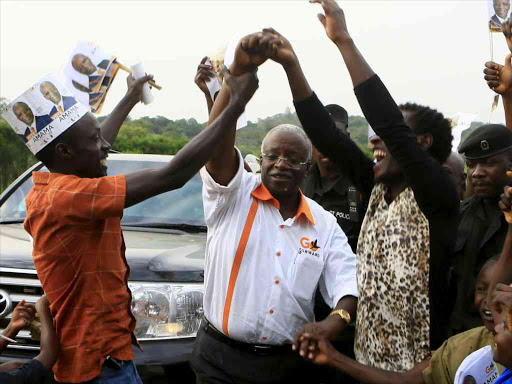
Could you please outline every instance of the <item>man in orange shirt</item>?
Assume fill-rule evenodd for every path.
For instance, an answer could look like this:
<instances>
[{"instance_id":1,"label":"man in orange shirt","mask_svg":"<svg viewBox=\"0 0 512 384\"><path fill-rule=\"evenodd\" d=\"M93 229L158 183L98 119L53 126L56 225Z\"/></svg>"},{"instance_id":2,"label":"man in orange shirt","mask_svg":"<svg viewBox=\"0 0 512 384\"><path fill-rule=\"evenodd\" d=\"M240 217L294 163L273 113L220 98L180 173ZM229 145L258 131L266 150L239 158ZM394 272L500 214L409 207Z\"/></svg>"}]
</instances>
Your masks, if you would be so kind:
<instances>
[{"instance_id":1,"label":"man in orange shirt","mask_svg":"<svg viewBox=\"0 0 512 384\"><path fill-rule=\"evenodd\" d=\"M133 335L135 320L130 310L131 293L127 285L129 270L125 257L125 249L120 222L124 208L161 193L181 187L198 172L225 136L228 129L239 117L259 85L255 73L235 78L225 71L225 80L231 94L230 103L223 113L178 153L166 167L111 177L107 177L106 157L122 122L133 106L141 100L142 85L153 77L146 76L136 81L130 80L127 94L102 126L92 114L79 112L81 117L68 126L52 126L52 133L63 131L34 153L51 172L33 172L34 186L27 197L27 216L24 227L34 240L33 258L43 288L50 302L56 330L61 346L61 352L53 371L58 382L81 383L141 383L133 362L132 343L138 345ZM26 144L35 152L40 142L32 141ZM38 140L43 140L50 134L40 136Z\"/></svg>"}]
</instances>

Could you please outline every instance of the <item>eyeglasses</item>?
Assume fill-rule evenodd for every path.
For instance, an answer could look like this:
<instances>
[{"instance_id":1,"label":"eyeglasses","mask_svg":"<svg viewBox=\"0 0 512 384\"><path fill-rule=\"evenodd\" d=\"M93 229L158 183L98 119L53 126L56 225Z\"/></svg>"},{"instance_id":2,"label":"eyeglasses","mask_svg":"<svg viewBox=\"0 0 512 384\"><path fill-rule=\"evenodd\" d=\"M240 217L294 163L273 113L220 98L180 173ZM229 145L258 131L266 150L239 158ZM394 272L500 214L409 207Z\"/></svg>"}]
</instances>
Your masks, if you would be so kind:
<instances>
[{"instance_id":1,"label":"eyeglasses","mask_svg":"<svg viewBox=\"0 0 512 384\"><path fill-rule=\"evenodd\" d=\"M283 157L273 154L268 154L262 153L261 157L270 163L276 163L280 160L282 160L288 167L296 169L300 168L303 165L307 164L308 161L302 162L298 160L293 158Z\"/></svg>"}]
</instances>

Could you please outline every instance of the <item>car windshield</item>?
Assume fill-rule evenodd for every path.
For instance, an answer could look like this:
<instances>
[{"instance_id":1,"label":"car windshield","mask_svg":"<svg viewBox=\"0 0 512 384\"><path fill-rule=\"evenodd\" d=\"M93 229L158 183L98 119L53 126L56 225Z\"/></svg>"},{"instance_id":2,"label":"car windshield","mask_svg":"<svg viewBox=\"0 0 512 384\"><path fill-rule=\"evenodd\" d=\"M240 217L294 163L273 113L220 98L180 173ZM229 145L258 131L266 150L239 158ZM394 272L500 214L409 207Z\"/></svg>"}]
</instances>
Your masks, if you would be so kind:
<instances>
[{"instance_id":1,"label":"car windshield","mask_svg":"<svg viewBox=\"0 0 512 384\"><path fill-rule=\"evenodd\" d=\"M133 226L171 228L179 228L186 229L190 227L198 227L203 228L205 225L202 198L202 182L199 175L195 175L186 185L179 189L156 196L124 210L122 224L126 226ZM22 222L26 215L25 199L32 186L32 178L30 177L19 185L0 208L0 223ZM108 176L114 176L122 173L126 174L148 168L161 168L168 162L160 161L124 160L108 159ZM48 171L44 166L41 171Z\"/></svg>"}]
</instances>

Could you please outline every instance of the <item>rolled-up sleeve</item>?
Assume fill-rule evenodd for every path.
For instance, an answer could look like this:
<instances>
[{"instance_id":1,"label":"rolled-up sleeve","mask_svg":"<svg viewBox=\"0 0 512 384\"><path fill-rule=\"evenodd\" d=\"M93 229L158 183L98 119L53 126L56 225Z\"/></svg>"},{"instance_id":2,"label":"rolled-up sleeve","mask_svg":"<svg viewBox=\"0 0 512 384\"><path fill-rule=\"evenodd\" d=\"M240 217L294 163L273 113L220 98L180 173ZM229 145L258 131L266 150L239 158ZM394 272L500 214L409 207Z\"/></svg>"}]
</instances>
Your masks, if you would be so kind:
<instances>
[{"instance_id":1,"label":"rolled-up sleeve","mask_svg":"<svg viewBox=\"0 0 512 384\"><path fill-rule=\"evenodd\" d=\"M332 235L325 259L325 267L320 282L320 289L325 302L334 308L341 299L346 296L351 296L358 297L356 274L356 257L349 244L346 236L338 225L335 222Z\"/></svg>"},{"instance_id":2,"label":"rolled-up sleeve","mask_svg":"<svg viewBox=\"0 0 512 384\"><path fill-rule=\"evenodd\" d=\"M200 171L200 173L203 183L203 201L205 217L205 221L208 226L214 225L218 216L235 197L241 184L244 171L244 162L240 151L236 148L239 159L239 167L233 179L225 186L221 185L215 181L204 166Z\"/></svg>"}]
</instances>

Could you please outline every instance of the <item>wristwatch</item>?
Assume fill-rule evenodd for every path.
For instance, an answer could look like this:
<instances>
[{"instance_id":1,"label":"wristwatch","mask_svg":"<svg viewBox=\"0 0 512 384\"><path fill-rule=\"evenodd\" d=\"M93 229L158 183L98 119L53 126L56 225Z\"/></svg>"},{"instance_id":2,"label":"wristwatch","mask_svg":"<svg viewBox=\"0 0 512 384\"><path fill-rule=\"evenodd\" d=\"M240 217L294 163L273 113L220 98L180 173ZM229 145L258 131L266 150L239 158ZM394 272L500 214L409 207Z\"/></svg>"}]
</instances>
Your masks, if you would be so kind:
<instances>
[{"instance_id":1,"label":"wristwatch","mask_svg":"<svg viewBox=\"0 0 512 384\"><path fill-rule=\"evenodd\" d=\"M351 316L350 315L347 311L342 309L337 309L339 310L334 310L328 315L330 316L334 315L338 315L348 324L346 325L350 324L351 320Z\"/></svg>"}]
</instances>

